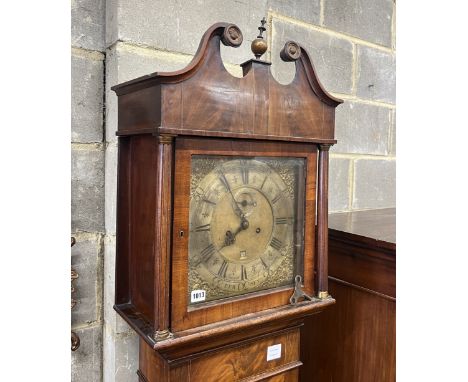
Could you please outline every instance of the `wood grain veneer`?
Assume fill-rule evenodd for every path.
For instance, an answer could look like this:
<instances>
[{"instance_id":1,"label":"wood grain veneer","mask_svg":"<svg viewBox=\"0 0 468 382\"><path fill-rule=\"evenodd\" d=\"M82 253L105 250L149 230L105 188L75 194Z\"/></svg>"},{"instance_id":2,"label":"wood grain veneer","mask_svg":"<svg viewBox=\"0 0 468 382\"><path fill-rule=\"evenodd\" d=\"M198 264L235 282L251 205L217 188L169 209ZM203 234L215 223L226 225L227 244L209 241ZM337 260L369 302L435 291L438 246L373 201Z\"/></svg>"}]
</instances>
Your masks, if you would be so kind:
<instances>
[{"instance_id":1,"label":"wood grain veneer","mask_svg":"<svg viewBox=\"0 0 468 382\"><path fill-rule=\"evenodd\" d=\"M395 242L395 209L385 209L336 214L331 214L329 218L330 227L329 232L329 291L336 300L336 304L320 314L306 319L301 338L301 349L304 365L301 369L301 381L334 382L388 382L395 381L395 321L396 305L395 282L396 249Z\"/></svg>"}]
</instances>

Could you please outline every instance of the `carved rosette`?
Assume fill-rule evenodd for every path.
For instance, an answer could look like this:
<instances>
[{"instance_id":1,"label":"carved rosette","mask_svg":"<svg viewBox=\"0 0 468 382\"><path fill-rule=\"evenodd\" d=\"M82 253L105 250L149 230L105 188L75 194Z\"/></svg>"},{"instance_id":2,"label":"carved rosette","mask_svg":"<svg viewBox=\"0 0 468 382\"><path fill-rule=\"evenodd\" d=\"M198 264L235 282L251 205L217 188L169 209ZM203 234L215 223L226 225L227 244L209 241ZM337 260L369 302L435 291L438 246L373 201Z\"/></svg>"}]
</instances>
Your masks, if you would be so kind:
<instances>
[{"instance_id":1,"label":"carved rosette","mask_svg":"<svg viewBox=\"0 0 468 382\"><path fill-rule=\"evenodd\" d=\"M301 47L296 42L292 41L287 41L284 46L280 53L280 56L282 60L288 62L292 61L296 61L301 55Z\"/></svg>"},{"instance_id":2,"label":"carved rosette","mask_svg":"<svg viewBox=\"0 0 468 382\"><path fill-rule=\"evenodd\" d=\"M226 26L222 35L221 40L224 45L233 47L237 47L241 45L243 41L243 36L241 30L235 25L233 24L229 24L231 25Z\"/></svg>"}]
</instances>

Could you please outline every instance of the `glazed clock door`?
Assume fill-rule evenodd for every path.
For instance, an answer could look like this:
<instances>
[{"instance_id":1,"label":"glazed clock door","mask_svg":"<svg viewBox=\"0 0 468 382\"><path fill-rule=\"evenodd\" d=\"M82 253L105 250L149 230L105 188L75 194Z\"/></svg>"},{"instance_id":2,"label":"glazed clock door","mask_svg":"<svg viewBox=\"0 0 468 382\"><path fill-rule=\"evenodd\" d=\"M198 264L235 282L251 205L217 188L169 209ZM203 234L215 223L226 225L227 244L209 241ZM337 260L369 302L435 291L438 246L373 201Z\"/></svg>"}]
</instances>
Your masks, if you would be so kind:
<instances>
[{"instance_id":1,"label":"glazed clock door","mask_svg":"<svg viewBox=\"0 0 468 382\"><path fill-rule=\"evenodd\" d=\"M235 142L220 140L207 140L192 138L183 138L176 141L174 202L172 292L173 301L172 318L173 329L182 330L251 312L287 304L292 293L295 275L302 275L306 289L313 294L313 276L311 271L313 258L313 226L315 215L315 192L316 146L290 143Z\"/></svg>"}]
</instances>

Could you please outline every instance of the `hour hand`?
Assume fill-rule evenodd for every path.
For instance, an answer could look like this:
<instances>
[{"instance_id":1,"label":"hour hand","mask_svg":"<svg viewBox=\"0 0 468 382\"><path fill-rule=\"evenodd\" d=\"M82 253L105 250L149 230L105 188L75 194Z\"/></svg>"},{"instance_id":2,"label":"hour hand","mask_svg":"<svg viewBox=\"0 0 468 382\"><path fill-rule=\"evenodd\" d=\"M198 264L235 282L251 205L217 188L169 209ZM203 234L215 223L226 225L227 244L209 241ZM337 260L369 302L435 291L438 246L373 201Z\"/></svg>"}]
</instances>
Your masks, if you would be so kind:
<instances>
[{"instance_id":1,"label":"hour hand","mask_svg":"<svg viewBox=\"0 0 468 382\"><path fill-rule=\"evenodd\" d=\"M233 234L229 229L226 233L225 239L222 247L220 248L234 244L237 234L243 230L245 230L249 227L249 223L245 217L242 217L241 224Z\"/></svg>"},{"instance_id":2,"label":"hour hand","mask_svg":"<svg viewBox=\"0 0 468 382\"><path fill-rule=\"evenodd\" d=\"M226 233L225 239L223 244L222 248L226 246L228 246L234 244L235 240L235 234L233 234L229 229Z\"/></svg>"}]
</instances>

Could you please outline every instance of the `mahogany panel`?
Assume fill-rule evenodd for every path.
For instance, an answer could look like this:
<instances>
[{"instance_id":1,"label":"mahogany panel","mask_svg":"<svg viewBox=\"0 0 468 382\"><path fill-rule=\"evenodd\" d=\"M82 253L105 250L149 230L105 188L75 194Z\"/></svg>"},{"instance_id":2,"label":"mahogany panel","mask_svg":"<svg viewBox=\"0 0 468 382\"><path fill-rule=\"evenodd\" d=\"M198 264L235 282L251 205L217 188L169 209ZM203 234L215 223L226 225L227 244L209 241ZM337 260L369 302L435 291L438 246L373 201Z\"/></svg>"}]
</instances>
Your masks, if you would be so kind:
<instances>
[{"instance_id":1,"label":"mahogany panel","mask_svg":"<svg viewBox=\"0 0 468 382\"><path fill-rule=\"evenodd\" d=\"M170 288L171 246L172 208L172 178L173 156L173 137L169 136L159 136L157 147L157 167L154 176L156 180L155 210L153 212L155 216L154 247L154 274L155 278L154 299L154 312L155 322L154 326L157 331L164 333L168 330L170 323Z\"/></svg>"},{"instance_id":2,"label":"mahogany panel","mask_svg":"<svg viewBox=\"0 0 468 382\"><path fill-rule=\"evenodd\" d=\"M160 127L176 129L182 134L187 131L200 130L207 132L228 132L234 134L247 133L253 135L279 136L285 139L292 137L310 139L334 139L334 108L342 102L325 91L317 77L315 69L306 51L298 45L300 53L296 62L296 74L292 83L285 85L279 84L270 73L270 62L258 60L248 60L243 65L243 78L234 77L225 69L220 52L220 42L226 43L225 34L227 30L234 30L241 36L240 30L232 24L219 23L214 25L204 34L197 52L192 61L186 68L175 72L157 72L111 87L119 95L119 130L128 133L134 130ZM229 44L235 47L240 45L242 37L234 44Z\"/></svg>"},{"instance_id":3,"label":"mahogany panel","mask_svg":"<svg viewBox=\"0 0 468 382\"><path fill-rule=\"evenodd\" d=\"M130 269L130 234L131 230L130 217L130 206L131 202L130 183L131 149L130 138L123 138L119 139L118 158L117 193L117 204L118 202L116 229L117 233L116 240L116 250L117 254L115 268L115 304L121 304L126 303L130 301L130 279L129 275Z\"/></svg>"},{"instance_id":4,"label":"mahogany panel","mask_svg":"<svg viewBox=\"0 0 468 382\"><path fill-rule=\"evenodd\" d=\"M146 88L130 93L122 95L118 97L118 129L125 131L136 131L147 128L152 128L161 124L161 89L159 85L154 87Z\"/></svg>"},{"instance_id":5,"label":"mahogany panel","mask_svg":"<svg viewBox=\"0 0 468 382\"><path fill-rule=\"evenodd\" d=\"M140 312L151 320L154 318L153 296L154 282L154 244L155 216L153 212L155 208L155 199L156 179L153 175L156 164L156 138L146 135L134 137L131 142L132 157L131 170L131 223L131 231L130 274L131 301Z\"/></svg>"},{"instance_id":6,"label":"mahogany panel","mask_svg":"<svg viewBox=\"0 0 468 382\"><path fill-rule=\"evenodd\" d=\"M299 329L296 328L291 331L250 341L249 343L231 347L218 353L205 357L193 360L190 365L191 375L191 379L195 381L234 381L239 380L288 364L299 361ZM281 344L282 346L280 358L275 360L267 361L267 348L272 345Z\"/></svg>"},{"instance_id":7,"label":"mahogany panel","mask_svg":"<svg viewBox=\"0 0 468 382\"><path fill-rule=\"evenodd\" d=\"M383 209L381 210L373 210L331 214L329 227L330 243L329 276L396 298L396 262L395 253L396 249L395 238L395 209Z\"/></svg>"},{"instance_id":8,"label":"mahogany panel","mask_svg":"<svg viewBox=\"0 0 468 382\"><path fill-rule=\"evenodd\" d=\"M301 338L302 345L301 356L304 365L301 371L301 381L335 382L389 382L395 380L395 301L382 298L378 295L354 288L334 280L330 280L330 291L338 303L319 314L306 319Z\"/></svg>"},{"instance_id":9,"label":"mahogany panel","mask_svg":"<svg viewBox=\"0 0 468 382\"><path fill-rule=\"evenodd\" d=\"M328 294L328 212L328 183L329 149L330 145L319 145L318 181L317 221L317 274L317 290L319 294Z\"/></svg>"},{"instance_id":10,"label":"mahogany panel","mask_svg":"<svg viewBox=\"0 0 468 382\"><path fill-rule=\"evenodd\" d=\"M371 249L351 244L348 242L339 242L330 237L330 242L329 249L330 253L329 260L329 275L337 279L344 280L352 284L387 295L391 297L396 297L396 266L394 257L390 256L385 259L386 252L381 252L376 256L372 256L373 252Z\"/></svg>"},{"instance_id":11,"label":"mahogany panel","mask_svg":"<svg viewBox=\"0 0 468 382\"><path fill-rule=\"evenodd\" d=\"M395 325L396 321L395 276L395 244L382 239L394 237L395 225L395 209L378 211L367 211L330 215L329 291L336 300L336 304L320 314L306 318L301 337L301 355L304 365L301 369L301 381L372 382L376 381L385 382L395 381ZM367 232L373 232L373 237L362 236ZM338 229L346 229L346 233Z\"/></svg>"},{"instance_id":12,"label":"mahogany panel","mask_svg":"<svg viewBox=\"0 0 468 382\"><path fill-rule=\"evenodd\" d=\"M210 352L202 353L194 353L181 362L171 363L166 361L140 338L140 367L138 374L141 381L148 382L171 381L183 382L238 381L297 381L298 369L302 364L299 358L300 329L297 325L282 330L276 331L247 340L241 340L228 346L214 347ZM267 347L281 344L281 357L267 362Z\"/></svg>"}]
</instances>

